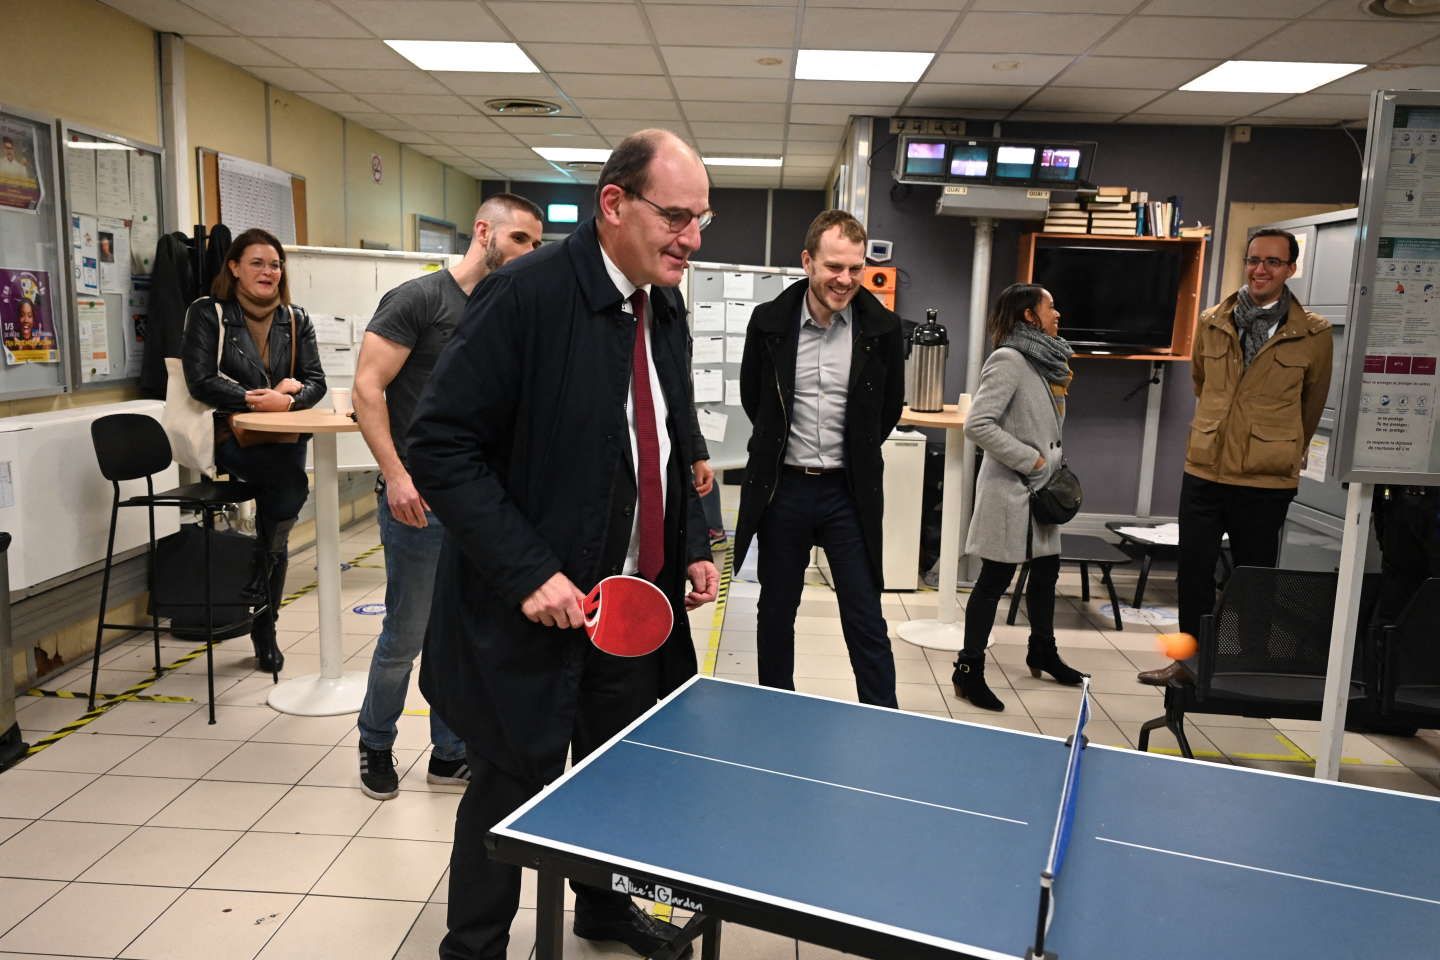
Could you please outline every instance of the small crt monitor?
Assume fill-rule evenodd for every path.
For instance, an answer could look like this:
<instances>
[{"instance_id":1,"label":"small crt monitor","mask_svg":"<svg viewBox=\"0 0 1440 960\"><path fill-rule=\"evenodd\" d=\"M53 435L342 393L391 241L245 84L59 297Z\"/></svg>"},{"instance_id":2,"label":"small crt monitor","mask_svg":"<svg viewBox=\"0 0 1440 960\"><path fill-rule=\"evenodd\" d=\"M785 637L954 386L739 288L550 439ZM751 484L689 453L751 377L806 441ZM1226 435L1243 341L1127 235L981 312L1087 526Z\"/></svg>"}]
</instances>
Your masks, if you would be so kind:
<instances>
[{"instance_id":1,"label":"small crt monitor","mask_svg":"<svg viewBox=\"0 0 1440 960\"><path fill-rule=\"evenodd\" d=\"M1040 158L1036 178L1042 181L1071 182L1079 180L1082 155L1079 147L1044 147L1040 149Z\"/></svg>"},{"instance_id":2,"label":"small crt monitor","mask_svg":"<svg viewBox=\"0 0 1440 960\"><path fill-rule=\"evenodd\" d=\"M974 142L968 143L956 143L952 149L949 166L949 179L982 180L989 175L991 146Z\"/></svg>"},{"instance_id":3,"label":"small crt monitor","mask_svg":"<svg viewBox=\"0 0 1440 960\"><path fill-rule=\"evenodd\" d=\"M1002 144L997 147L995 177L999 180L1013 180L1022 181L1031 179L1038 151L1035 146Z\"/></svg>"},{"instance_id":4,"label":"small crt monitor","mask_svg":"<svg viewBox=\"0 0 1440 960\"><path fill-rule=\"evenodd\" d=\"M946 169L945 163L948 144L943 140L913 140L906 140L902 172L904 177L927 177L944 178Z\"/></svg>"}]
</instances>

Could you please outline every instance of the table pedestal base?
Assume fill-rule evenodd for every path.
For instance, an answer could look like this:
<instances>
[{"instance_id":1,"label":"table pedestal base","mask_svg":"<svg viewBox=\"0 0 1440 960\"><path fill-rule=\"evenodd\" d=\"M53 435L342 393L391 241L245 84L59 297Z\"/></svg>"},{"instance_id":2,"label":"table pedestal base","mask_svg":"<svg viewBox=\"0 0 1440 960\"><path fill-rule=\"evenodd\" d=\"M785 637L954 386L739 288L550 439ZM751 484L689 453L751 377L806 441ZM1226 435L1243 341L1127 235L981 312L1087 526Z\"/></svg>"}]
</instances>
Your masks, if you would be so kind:
<instances>
[{"instance_id":1,"label":"table pedestal base","mask_svg":"<svg viewBox=\"0 0 1440 960\"><path fill-rule=\"evenodd\" d=\"M946 622L934 619L920 619L898 624L895 629L899 637L907 642L917 646L937 650L958 651L964 648L964 626L962 622Z\"/></svg>"},{"instance_id":2,"label":"table pedestal base","mask_svg":"<svg viewBox=\"0 0 1440 960\"><path fill-rule=\"evenodd\" d=\"M305 716L329 716L358 712L364 699L368 676L366 672L348 672L334 678L326 678L317 673L283 681L272 689L267 701L271 707L283 713Z\"/></svg>"}]
</instances>

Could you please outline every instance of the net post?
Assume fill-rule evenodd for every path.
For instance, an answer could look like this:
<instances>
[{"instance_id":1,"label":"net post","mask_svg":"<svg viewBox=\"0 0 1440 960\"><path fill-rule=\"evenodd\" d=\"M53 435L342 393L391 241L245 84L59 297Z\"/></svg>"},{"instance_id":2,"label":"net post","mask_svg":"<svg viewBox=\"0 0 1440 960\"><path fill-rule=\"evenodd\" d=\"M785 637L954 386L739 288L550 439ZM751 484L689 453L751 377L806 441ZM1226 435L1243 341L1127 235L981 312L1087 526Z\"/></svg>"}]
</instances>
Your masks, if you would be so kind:
<instances>
[{"instance_id":1,"label":"net post","mask_svg":"<svg viewBox=\"0 0 1440 960\"><path fill-rule=\"evenodd\" d=\"M1044 951L1044 944L1049 913L1054 879L1054 875L1047 869L1041 873L1041 893L1037 916L1034 944L1027 950L1026 960L1046 960L1055 956Z\"/></svg>"}]
</instances>

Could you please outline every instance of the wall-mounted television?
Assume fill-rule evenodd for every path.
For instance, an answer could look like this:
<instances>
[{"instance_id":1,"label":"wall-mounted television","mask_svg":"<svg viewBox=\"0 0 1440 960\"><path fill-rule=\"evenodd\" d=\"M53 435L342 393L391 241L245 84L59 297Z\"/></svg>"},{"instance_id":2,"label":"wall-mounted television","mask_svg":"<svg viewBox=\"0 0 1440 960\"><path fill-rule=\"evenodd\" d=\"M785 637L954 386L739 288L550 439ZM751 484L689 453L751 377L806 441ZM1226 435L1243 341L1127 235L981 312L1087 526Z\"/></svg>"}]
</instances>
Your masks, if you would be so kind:
<instances>
[{"instance_id":1,"label":"wall-mounted television","mask_svg":"<svg viewBox=\"0 0 1440 960\"><path fill-rule=\"evenodd\" d=\"M946 160L949 144L943 139L924 140L920 139L911 139L904 143L902 174L908 178L931 180L942 183L946 178Z\"/></svg>"},{"instance_id":2,"label":"wall-mounted television","mask_svg":"<svg viewBox=\"0 0 1440 960\"><path fill-rule=\"evenodd\" d=\"M970 141L953 143L949 163L949 181L972 180L987 181L990 172L992 147L988 144Z\"/></svg>"},{"instance_id":3,"label":"wall-mounted television","mask_svg":"<svg viewBox=\"0 0 1440 960\"><path fill-rule=\"evenodd\" d=\"M948 183L966 184L985 183L1003 186L1032 186L1063 189L1087 186L1097 144L1086 141L1036 141L912 135L903 134L899 137L894 172L896 182L917 184Z\"/></svg>"},{"instance_id":4,"label":"wall-mounted television","mask_svg":"<svg viewBox=\"0 0 1440 960\"><path fill-rule=\"evenodd\" d=\"M1086 352L1108 351L1136 353L1167 351L1172 344L1185 257L1179 245L1155 245L1050 243L1040 240L1034 250L1032 279L1050 292L1061 315L1061 336Z\"/></svg>"}]
</instances>

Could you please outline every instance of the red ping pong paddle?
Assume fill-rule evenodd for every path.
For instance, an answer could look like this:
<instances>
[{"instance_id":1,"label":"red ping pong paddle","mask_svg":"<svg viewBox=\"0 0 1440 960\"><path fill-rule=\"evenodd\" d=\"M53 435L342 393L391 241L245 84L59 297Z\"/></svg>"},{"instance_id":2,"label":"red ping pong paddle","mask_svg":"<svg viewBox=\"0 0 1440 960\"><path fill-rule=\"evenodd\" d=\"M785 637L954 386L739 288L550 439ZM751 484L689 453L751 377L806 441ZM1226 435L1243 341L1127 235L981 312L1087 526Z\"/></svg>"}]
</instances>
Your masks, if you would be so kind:
<instances>
[{"instance_id":1,"label":"red ping pong paddle","mask_svg":"<svg viewBox=\"0 0 1440 960\"><path fill-rule=\"evenodd\" d=\"M593 644L602 651L621 657L640 657L655 651L669 638L673 625L673 613L669 601L658 587L648 581L634 576L618 575L604 578L589 593L581 604L585 628Z\"/></svg>"}]
</instances>

